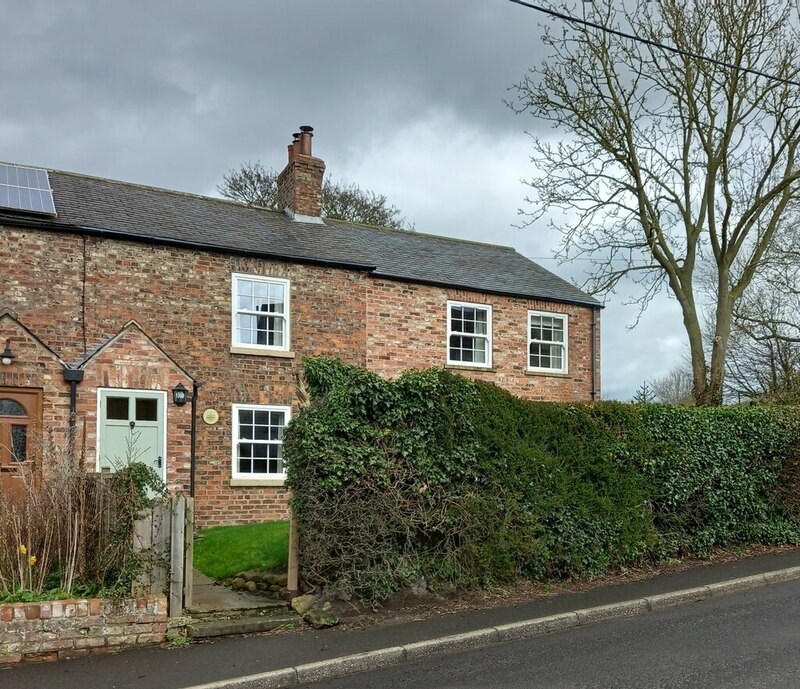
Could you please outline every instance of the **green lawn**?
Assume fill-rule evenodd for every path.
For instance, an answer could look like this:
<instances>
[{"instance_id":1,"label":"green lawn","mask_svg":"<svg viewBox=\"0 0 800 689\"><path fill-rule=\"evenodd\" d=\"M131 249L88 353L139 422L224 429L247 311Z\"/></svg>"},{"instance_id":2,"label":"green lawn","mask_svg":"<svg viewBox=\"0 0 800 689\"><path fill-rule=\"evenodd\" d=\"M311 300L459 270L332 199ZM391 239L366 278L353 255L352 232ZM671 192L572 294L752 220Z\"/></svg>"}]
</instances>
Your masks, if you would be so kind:
<instances>
[{"instance_id":1,"label":"green lawn","mask_svg":"<svg viewBox=\"0 0 800 689\"><path fill-rule=\"evenodd\" d=\"M285 567L287 563L289 526L288 521L276 521L272 522L237 526L214 527L201 531L202 538L194 540L194 566L209 577L219 579L232 576L242 571L255 568L264 569Z\"/></svg>"}]
</instances>

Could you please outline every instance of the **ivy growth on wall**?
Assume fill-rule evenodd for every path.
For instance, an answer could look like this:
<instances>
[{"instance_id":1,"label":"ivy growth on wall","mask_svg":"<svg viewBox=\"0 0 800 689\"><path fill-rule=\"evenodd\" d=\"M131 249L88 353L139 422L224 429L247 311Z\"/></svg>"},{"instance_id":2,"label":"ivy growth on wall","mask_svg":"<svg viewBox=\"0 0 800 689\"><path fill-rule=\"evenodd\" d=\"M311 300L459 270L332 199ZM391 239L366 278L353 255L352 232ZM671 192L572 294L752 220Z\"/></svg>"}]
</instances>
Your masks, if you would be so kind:
<instances>
[{"instance_id":1,"label":"ivy growth on wall","mask_svg":"<svg viewBox=\"0 0 800 689\"><path fill-rule=\"evenodd\" d=\"M293 505L299 523L301 571L309 582L375 603L423 577L430 585L465 586L486 584L522 576L543 580L599 574L615 566L687 556L708 556L713 547L755 542L783 543L799 541L796 449L800 434L797 409L770 407L693 408L651 404L594 403L580 404L538 403L521 400L494 386L470 381L440 369L408 372L395 382L321 356L303 362L312 404L286 429L285 446Z\"/></svg>"}]
</instances>

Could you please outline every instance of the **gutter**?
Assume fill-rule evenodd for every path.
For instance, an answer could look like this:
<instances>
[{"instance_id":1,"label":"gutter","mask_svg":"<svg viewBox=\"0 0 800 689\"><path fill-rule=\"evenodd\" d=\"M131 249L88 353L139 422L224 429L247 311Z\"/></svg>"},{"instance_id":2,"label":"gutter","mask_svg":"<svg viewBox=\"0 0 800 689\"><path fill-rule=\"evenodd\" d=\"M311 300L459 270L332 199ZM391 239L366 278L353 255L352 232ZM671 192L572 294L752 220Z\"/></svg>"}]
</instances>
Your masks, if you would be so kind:
<instances>
[{"instance_id":1,"label":"gutter","mask_svg":"<svg viewBox=\"0 0 800 689\"><path fill-rule=\"evenodd\" d=\"M591 375L592 379L591 384L591 400L595 401L597 397L597 357L596 353L597 345L596 341L597 327L597 308L592 308L591 329Z\"/></svg>"},{"instance_id":2,"label":"gutter","mask_svg":"<svg viewBox=\"0 0 800 689\"><path fill-rule=\"evenodd\" d=\"M64 380L70 384L70 400L69 423L69 434L68 443L71 455L74 445L76 430L77 398L77 385L84 379L84 370L66 367L62 369L62 373Z\"/></svg>"},{"instance_id":3,"label":"gutter","mask_svg":"<svg viewBox=\"0 0 800 689\"><path fill-rule=\"evenodd\" d=\"M193 387L191 403L191 423L190 448L190 485L189 494L191 498L195 496L196 455L197 427L197 405L198 391L202 384L193 380Z\"/></svg>"},{"instance_id":4,"label":"gutter","mask_svg":"<svg viewBox=\"0 0 800 689\"><path fill-rule=\"evenodd\" d=\"M606 308L594 299L564 298L480 287L451 282L414 277L403 276L380 272L375 265L315 258L291 254L250 250L165 237L147 236L129 232L25 218L19 218L6 215L0 217L0 224L28 228L60 231L104 238L123 240L144 244L189 249L272 260L282 260L326 267L363 271L373 277L410 283L444 287L524 299L537 299L554 303L564 303L593 308Z\"/></svg>"}]
</instances>

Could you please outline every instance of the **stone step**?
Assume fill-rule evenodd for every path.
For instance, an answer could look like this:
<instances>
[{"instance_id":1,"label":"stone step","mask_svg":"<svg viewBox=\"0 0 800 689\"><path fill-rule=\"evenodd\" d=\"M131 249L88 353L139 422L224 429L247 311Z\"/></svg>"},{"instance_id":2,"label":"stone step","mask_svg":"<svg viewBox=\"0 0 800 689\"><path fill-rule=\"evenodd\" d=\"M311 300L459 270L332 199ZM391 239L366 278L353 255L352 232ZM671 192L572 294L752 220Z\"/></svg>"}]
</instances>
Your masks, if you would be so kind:
<instances>
[{"instance_id":1,"label":"stone step","mask_svg":"<svg viewBox=\"0 0 800 689\"><path fill-rule=\"evenodd\" d=\"M269 616L256 616L240 617L229 619L213 619L193 620L187 623L186 628L188 636L195 639L270 631L280 628L295 627L300 624L300 618L295 615L273 615Z\"/></svg>"},{"instance_id":2,"label":"stone step","mask_svg":"<svg viewBox=\"0 0 800 689\"><path fill-rule=\"evenodd\" d=\"M254 616L258 614L270 614L284 612L290 609L289 603L282 601L271 601L265 600L256 604L239 607L221 607L217 609L206 607L191 607L187 608L187 613L195 618L208 617L231 617Z\"/></svg>"}]
</instances>

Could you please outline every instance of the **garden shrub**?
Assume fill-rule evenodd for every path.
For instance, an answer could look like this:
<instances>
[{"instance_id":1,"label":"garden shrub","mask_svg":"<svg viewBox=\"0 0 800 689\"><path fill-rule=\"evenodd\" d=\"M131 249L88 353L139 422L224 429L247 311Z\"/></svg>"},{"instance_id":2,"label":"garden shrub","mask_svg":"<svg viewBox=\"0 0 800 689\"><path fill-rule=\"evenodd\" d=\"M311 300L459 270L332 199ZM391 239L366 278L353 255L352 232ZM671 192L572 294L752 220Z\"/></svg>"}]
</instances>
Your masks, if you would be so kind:
<instances>
[{"instance_id":1,"label":"garden shrub","mask_svg":"<svg viewBox=\"0 0 800 689\"><path fill-rule=\"evenodd\" d=\"M21 495L0 499L0 602L66 598L99 594L114 596L130 595L131 583L145 568L144 555L133 551L133 525L142 509L148 507L166 492L162 481L150 467L135 461L114 474L100 475L86 471L70 454L71 443L61 447L45 437L33 443L36 461L20 468Z\"/></svg>"},{"instance_id":2,"label":"garden shrub","mask_svg":"<svg viewBox=\"0 0 800 689\"><path fill-rule=\"evenodd\" d=\"M788 504L781 505L778 499L780 488L779 477L793 454L798 440L798 414L796 408L778 407L728 407L699 409L664 405L646 405L641 413L649 444L646 452L640 452L637 465L650 484L655 523L661 535L663 554L708 556L711 547L734 543L760 542L767 543L783 543L797 539L796 520L792 519Z\"/></svg>"},{"instance_id":3,"label":"garden shrub","mask_svg":"<svg viewBox=\"0 0 800 689\"><path fill-rule=\"evenodd\" d=\"M299 523L301 568L308 581L375 603L422 577L431 584L458 586L484 584L523 576L541 579L595 575L614 567L652 559L707 555L714 546L753 542L784 543L798 540L798 436L797 411L786 407L700 409L662 405L612 403L565 404L522 401L495 386L471 381L439 369L408 372L393 382L332 359L322 357L305 360L304 368L312 403L285 431L285 448L293 506Z\"/></svg>"}]
</instances>

